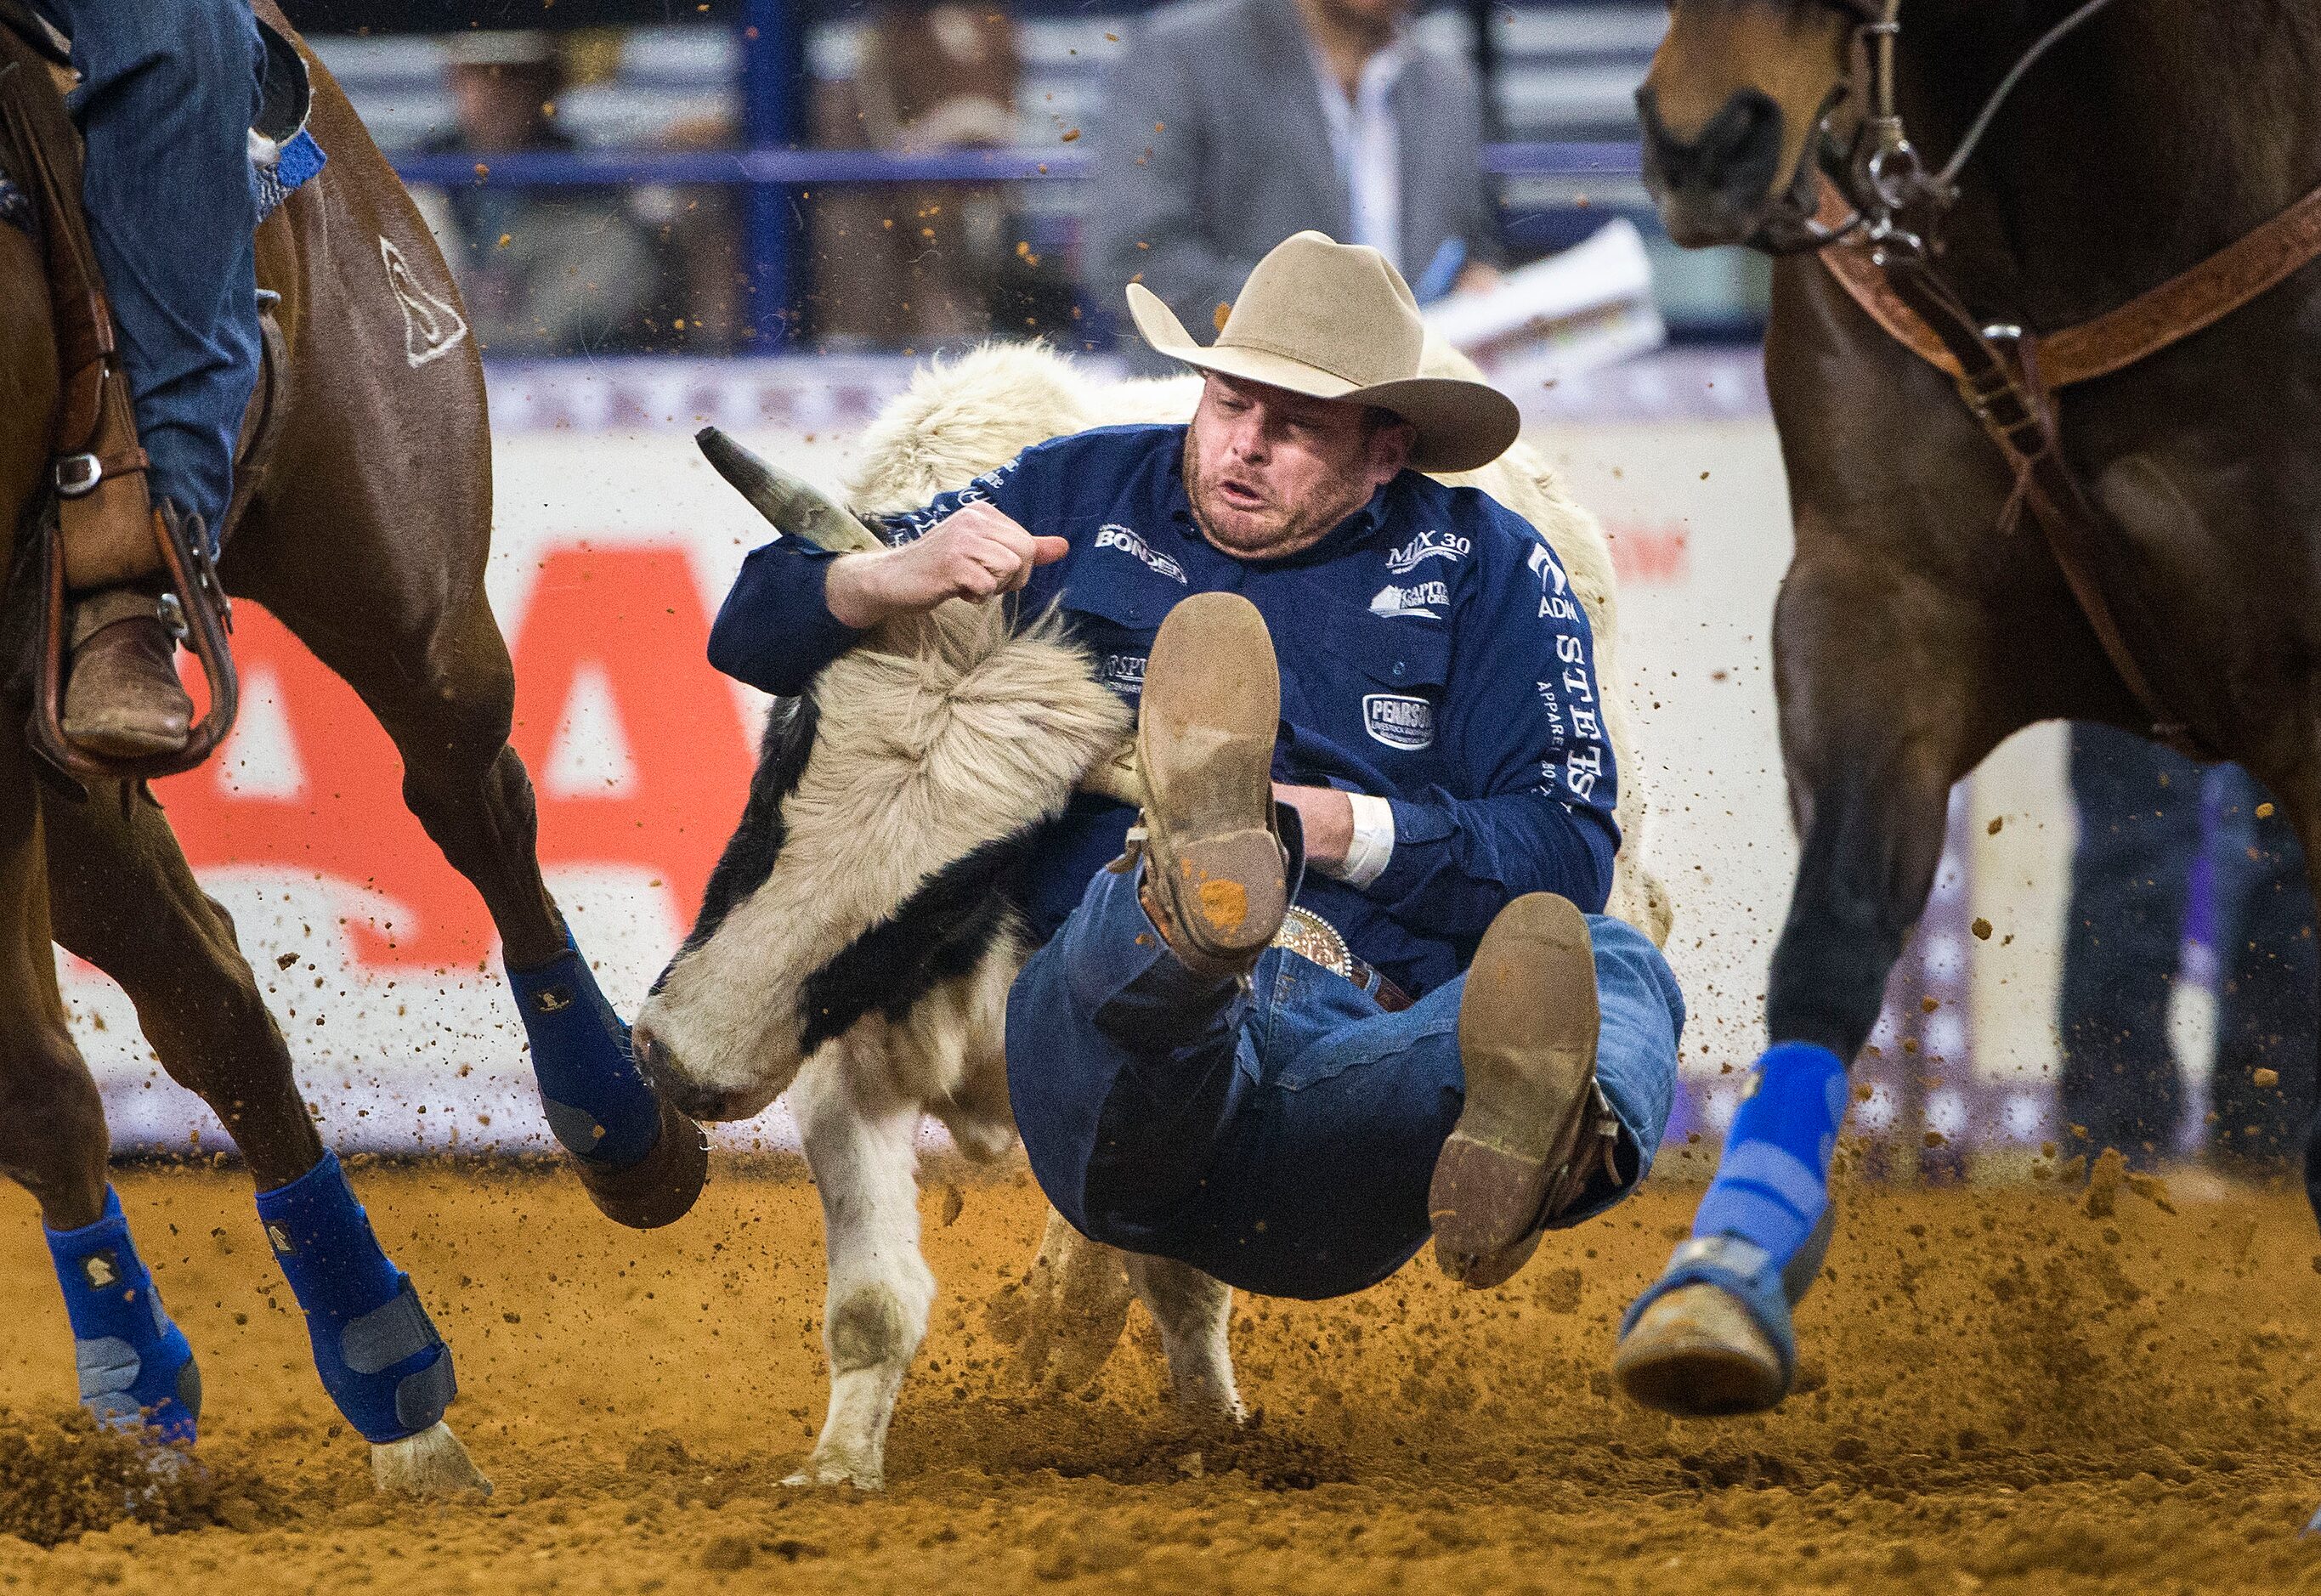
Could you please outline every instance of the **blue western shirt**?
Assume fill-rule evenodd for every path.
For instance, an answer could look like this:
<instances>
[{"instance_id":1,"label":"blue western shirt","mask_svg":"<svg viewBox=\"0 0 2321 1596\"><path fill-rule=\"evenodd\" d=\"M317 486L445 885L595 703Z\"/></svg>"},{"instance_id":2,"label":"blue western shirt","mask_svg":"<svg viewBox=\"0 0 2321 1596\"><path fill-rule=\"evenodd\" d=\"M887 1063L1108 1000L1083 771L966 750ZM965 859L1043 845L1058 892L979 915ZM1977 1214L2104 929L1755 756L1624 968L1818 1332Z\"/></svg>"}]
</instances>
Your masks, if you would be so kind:
<instances>
[{"instance_id":1,"label":"blue western shirt","mask_svg":"<svg viewBox=\"0 0 2321 1596\"><path fill-rule=\"evenodd\" d=\"M887 521L890 542L915 540L966 503L986 499L1033 533L1065 537L1070 552L1033 573L1019 601L1033 614L1058 603L1106 684L1133 703L1155 632L1171 606L1194 591L1237 591L1261 611L1275 643L1283 689L1276 780L1377 795L1392 805L1394 847L1383 871L1363 889L1308 872L1298 901L1338 927L1352 950L1415 997L1463 970L1493 915L1515 895L1550 889L1596 913L1605 905L1617 840L1614 758L1600 707L1588 624L1555 553L1527 523L1485 495L1405 470L1315 545L1281 560L1237 558L1209 544L1195 522L1182 476L1184 426L1128 426L1097 429L1044 442L921 510ZM780 536L750 554L713 627L708 656L717 669L772 694L796 695L860 635L831 616L823 592L830 553ZM1082 794L1056 822L1025 889L1032 933L1042 940L1063 923L1096 871L1121 851L1133 810Z\"/></svg>"}]
</instances>

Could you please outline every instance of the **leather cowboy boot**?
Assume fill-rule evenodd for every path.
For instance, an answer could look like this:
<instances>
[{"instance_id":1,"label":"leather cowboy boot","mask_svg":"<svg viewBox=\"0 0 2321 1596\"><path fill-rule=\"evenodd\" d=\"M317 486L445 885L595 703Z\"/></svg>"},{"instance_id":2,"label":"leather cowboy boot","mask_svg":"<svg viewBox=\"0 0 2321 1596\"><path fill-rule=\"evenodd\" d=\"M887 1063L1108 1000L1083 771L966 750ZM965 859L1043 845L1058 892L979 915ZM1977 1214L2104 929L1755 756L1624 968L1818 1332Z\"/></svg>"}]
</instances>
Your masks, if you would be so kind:
<instances>
[{"instance_id":1,"label":"leather cowboy boot","mask_svg":"<svg viewBox=\"0 0 2321 1596\"><path fill-rule=\"evenodd\" d=\"M1147 795L1142 815L1144 871L1139 897L1176 957L1197 974L1242 974L1254 965L1279 930L1287 907L1286 854L1274 827L1270 771L1279 717L1279 669L1263 617L1237 594L1208 593L1188 597L1169 614L1155 638L1144 679L1136 743Z\"/></svg>"},{"instance_id":2,"label":"leather cowboy boot","mask_svg":"<svg viewBox=\"0 0 2321 1596\"><path fill-rule=\"evenodd\" d=\"M1439 1156L1428 1195L1439 1266L1470 1289L1488 1289L1511 1277L1533 1255L1546 1224L1577 1202L1599 1166L1615 1179L1617 1129L1595 1076L1599 1020L1592 944L1586 919L1572 903L1551 893L1532 893L1515 899L1494 917L1465 976L1458 1030L1466 1094L1461 1117Z\"/></svg>"},{"instance_id":3,"label":"leather cowboy boot","mask_svg":"<svg viewBox=\"0 0 2321 1596\"><path fill-rule=\"evenodd\" d=\"M170 625L177 610L166 577L157 575L82 593L72 603L68 640L69 657L61 715L61 731L74 744L102 757L132 759L173 754L187 746L194 707L177 676L174 657L182 621Z\"/></svg>"}]
</instances>

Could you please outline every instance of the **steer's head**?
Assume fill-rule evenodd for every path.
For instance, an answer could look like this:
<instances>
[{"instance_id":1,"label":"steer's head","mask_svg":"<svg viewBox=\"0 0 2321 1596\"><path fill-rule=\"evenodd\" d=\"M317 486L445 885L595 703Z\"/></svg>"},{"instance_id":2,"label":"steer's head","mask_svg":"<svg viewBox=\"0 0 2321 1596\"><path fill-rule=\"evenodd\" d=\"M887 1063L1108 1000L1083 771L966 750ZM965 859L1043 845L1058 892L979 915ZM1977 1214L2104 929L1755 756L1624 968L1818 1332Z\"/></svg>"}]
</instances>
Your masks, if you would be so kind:
<instances>
[{"instance_id":1,"label":"steer's head","mask_svg":"<svg viewBox=\"0 0 2321 1596\"><path fill-rule=\"evenodd\" d=\"M775 702L742 822L711 877L697 923L655 986L633 1028L637 1055L658 1088L695 1118L721 1121L756 1115L786 1088L810 1056L871 1015L906 1026L929 995L989 980L991 962L1018 957L1010 889L1041 823L1061 810L1082 775L1120 744L1129 716L1051 619L1014 626L1002 605L951 602L931 615L887 622L820 675L804 698ZM713 462L781 532L832 547L877 546L860 524L797 480L772 470L712 430L701 440Z\"/></svg>"},{"instance_id":2,"label":"steer's head","mask_svg":"<svg viewBox=\"0 0 2321 1596\"><path fill-rule=\"evenodd\" d=\"M1672 0L1670 26L1637 97L1643 128L1644 179L1671 239L1688 248L1758 239L1778 207L1812 211L1810 150L1816 128L1847 80L1852 37L1863 20L1853 0Z\"/></svg>"}]
</instances>

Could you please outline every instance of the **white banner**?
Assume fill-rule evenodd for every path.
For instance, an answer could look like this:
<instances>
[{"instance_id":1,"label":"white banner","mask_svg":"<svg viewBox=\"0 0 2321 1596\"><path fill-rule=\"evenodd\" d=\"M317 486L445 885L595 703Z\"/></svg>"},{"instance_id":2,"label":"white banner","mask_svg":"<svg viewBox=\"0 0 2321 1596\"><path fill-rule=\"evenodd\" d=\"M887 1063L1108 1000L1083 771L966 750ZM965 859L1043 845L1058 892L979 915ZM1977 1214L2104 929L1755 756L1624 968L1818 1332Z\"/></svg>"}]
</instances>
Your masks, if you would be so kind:
<instances>
[{"instance_id":1,"label":"white banner","mask_svg":"<svg viewBox=\"0 0 2321 1596\"><path fill-rule=\"evenodd\" d=\"M833 487L845 479L855 429L907 371L893 363L800 361L703 368L635 363L495 372L496 525L489 585L520 684L514 737L540 791L542 856L550 881L615 1005L631 1014L684 930L744 797L761 700L712 671L702 656L709 617L761 525L701 460L687 435L705 420L731 426L755 449ZM245 698L237 732L208 765L160 789L196 870L231 910L332 1143L376 1148L550 1146L482 905L401 807L399 761L350 693L265 616L245 610L235 639ZM1712 1128L1725 1107L1715 1095L1759 1046L1764 969L1786 900L1794 853L1778 758L1766 632L1789 543L1782 474L1749 353L1615 368L1588 422L1582 394L1528 395L1532 433L1610 527L1622 579L1622 650L1655 806L1652 853L1678 906L1671 954L1691 1005L1685 1057ZM216 1121L159 1071L123 996L88 967L59 955L66 996L123 1145L222 1146ZM742 1146L791 1140L779 1111L725 1135Z\"/></svg>"}]
</instances>

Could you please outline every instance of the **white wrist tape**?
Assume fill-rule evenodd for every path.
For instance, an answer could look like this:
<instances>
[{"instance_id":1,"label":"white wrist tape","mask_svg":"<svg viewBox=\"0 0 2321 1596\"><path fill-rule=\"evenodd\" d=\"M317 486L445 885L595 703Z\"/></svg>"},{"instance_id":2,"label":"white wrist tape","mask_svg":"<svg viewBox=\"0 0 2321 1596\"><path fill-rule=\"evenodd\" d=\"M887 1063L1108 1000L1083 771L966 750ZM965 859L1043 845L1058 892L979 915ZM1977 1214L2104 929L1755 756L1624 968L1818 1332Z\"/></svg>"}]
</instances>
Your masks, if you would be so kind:
<instances>
[{"instance_id":1,"label":"white wrist tape","mask_svg":"<svg viewBox=\"0 0 2321 1596\"><path fill-rule=\"evenodd\" d=\"M1383 873L1391 858L1396 839L1392 807L1388 799L1369 794L1348 793L1352 814L1352 835L1344 862L1333 866L1315 865L1317 871L1359 888L1369 886Z\"/></svg>"}]
</instances>

